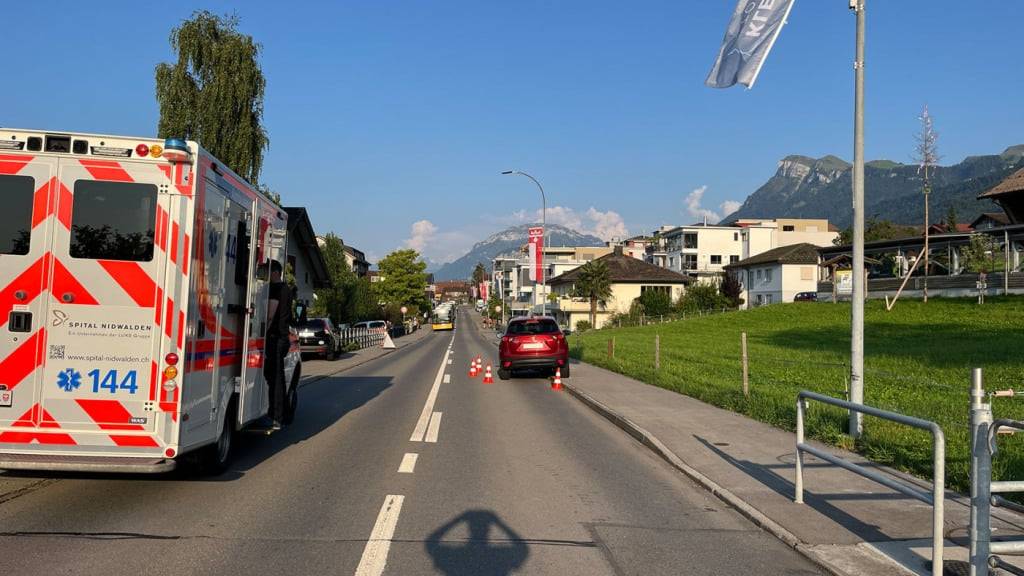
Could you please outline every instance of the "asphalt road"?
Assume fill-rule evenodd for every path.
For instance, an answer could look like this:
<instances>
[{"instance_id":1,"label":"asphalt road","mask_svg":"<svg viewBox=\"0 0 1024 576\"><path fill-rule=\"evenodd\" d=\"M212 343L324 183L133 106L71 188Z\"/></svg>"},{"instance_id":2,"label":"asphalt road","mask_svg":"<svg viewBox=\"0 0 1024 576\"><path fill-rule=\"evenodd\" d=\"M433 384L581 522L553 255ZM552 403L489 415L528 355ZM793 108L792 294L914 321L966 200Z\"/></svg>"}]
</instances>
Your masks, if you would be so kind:
<instances>
[{"instance_id":1,"label":"asphalt road","mask_svg":"<svg viewBox=\"0 0 1024 576\"><path fill-rule=\"evenodd\" d=\"M470 358L479 355L494 363L496 348L463 312L457 332L433 334L401 350L342 373L303 386L296 425L270 437L242 436L231 471L218 478L198 478L179 473L161 477L0 475L0 575L248 574L502 576L512 574L590 575L818 575L813 565L667 466L632 439L564 393L551 391L546 380L525 378L486 385L466 375Z\"/></svg>"}]
</instances>

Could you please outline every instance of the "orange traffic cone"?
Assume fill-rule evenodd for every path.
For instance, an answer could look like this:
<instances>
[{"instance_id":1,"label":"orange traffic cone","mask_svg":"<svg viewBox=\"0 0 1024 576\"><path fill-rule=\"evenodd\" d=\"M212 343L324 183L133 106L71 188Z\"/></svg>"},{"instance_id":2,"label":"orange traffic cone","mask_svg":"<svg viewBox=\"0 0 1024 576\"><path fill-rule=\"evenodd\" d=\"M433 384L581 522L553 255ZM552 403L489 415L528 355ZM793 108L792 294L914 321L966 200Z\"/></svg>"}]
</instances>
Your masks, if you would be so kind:
<instances>
[{"instance_id":1,"label":"orange traffic cone","mask_svg":"<svg viewBox=\"0 0 1024 576\"><path fill-rule=\"evenodd\" d=\"M484 373L483 384L490 384L494 383L492 375L492 369L490 364L488 364Z\"/></svg>"},{"instance_id":2,"label":"orange traffic cone","mask_svg":"<svg viewBox=\"0 0 1024 576\"><path fill-rule=\"evenodd\" d=\"M476 361L472 360L468 375L472 378L477 376L478 373L477 368Z\"/></svg>"},{"instance_id":3,"label":"orange traffic cone","mask_svg":"<svg viewBox=\"0 0 1024 576\"><path fill-rule=\"evenodd\" d=\"M552 390L559 391L563 389L562 384L560 372L560 368L556 368L556 372L552 381L551 388Z\"/></svg>"}]
</instances>

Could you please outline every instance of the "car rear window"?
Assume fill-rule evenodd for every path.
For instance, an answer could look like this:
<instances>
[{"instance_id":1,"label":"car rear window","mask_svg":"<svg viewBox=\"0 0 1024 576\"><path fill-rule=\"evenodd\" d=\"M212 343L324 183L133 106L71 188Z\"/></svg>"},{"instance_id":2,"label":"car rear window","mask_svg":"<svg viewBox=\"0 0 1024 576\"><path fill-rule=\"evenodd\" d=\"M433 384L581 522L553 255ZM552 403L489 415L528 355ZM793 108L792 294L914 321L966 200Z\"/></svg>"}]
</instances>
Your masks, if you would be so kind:
<instances>
[{"instance_id":1,"label":"car rear window","mask_svg":"<svg viewBox=\"0 0 1024 576\"><path fill-rule=\"evenodd\" d=\"M540 320L532 320L513 322L509 325L507 332L513 335L550 334L559 333L560 329L555 321L550 319L542 319Z\"/></svg>"},{"instance_id":2,"label":"car rear window","mask_svg":"<svg viewBox=\"0 0 1024 576\"><path fill-rule=\"evenodd\" d=\"M28 254L33 217L34 179L28 176L2 175L0 179L0 197L4 204L4 209L0 213L0 254L23 255Z\"/></svg>"},{"instance_id":3,"label":"car rear window","mask_svg":"<svg viewBox=\"0 0 1024 576\"><path fill-rule=\"evenodd\" d=\"M299 327L312 330L325 330L325 324L323 320L314 319L308 321L304 323Z\"/></svg>"}]
</instances>

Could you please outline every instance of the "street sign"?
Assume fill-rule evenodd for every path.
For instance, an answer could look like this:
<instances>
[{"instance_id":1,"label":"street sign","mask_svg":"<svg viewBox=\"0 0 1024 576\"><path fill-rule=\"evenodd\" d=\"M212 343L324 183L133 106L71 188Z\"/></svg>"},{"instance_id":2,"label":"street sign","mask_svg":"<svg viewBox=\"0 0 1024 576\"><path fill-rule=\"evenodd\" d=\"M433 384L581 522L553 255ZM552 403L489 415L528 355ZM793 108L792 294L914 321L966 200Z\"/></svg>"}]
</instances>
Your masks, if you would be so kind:
<instances>
[{"instance_id":1,"label":"street sign","mask_svg":"<svg viewBox=\"0 0 1024 576\"><path fill-rule=\"evenodd\" d=\"M400 309L400 311L403 315L407 313L408 312L408 308L406 306L402 306Z\"/></svg>"}]
</instances>

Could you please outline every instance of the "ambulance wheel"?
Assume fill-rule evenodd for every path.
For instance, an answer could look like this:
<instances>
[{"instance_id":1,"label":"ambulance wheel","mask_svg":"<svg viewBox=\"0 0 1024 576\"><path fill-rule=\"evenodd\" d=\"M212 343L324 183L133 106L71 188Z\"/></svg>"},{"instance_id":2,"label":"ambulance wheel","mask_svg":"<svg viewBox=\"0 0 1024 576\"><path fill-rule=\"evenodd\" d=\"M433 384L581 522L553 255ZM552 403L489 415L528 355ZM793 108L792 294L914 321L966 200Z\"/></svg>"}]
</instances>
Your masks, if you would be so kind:
<instances>
[{"instance_id":1,"label":"ambulance wheel","mask_svg":"<svg viewBox=\"0 0 1024 576\"><path fill-rule=\"evenodd\" d=\"M299 370L297 369L293 375L292 382L286 397L286 403L283 420L283 424L288 425L293 424L298 405Z\"/></svg>"},{"instance_id":2,"label":"ambulance wheel","mask_svg":"<svg viewBox=\"0 0 1024 576\"><path fill-rule=\"evenodd\" d=\"M236 415L234 402L232 402L227 412L221 433L215 443L204 448L199 461L200 468L203 474L216 476L226 471L231 459L235 433L234 426Z\"/></svg>"}]
</instances>

